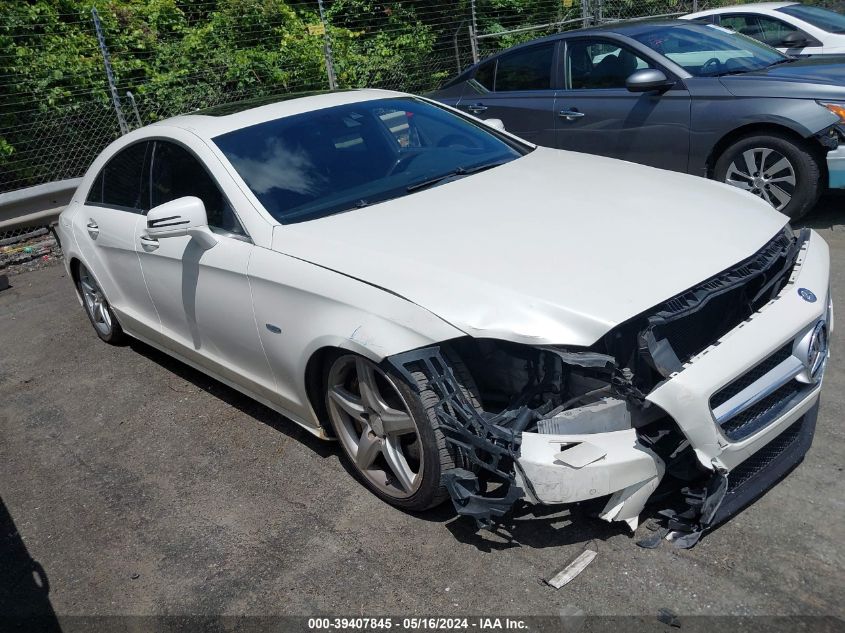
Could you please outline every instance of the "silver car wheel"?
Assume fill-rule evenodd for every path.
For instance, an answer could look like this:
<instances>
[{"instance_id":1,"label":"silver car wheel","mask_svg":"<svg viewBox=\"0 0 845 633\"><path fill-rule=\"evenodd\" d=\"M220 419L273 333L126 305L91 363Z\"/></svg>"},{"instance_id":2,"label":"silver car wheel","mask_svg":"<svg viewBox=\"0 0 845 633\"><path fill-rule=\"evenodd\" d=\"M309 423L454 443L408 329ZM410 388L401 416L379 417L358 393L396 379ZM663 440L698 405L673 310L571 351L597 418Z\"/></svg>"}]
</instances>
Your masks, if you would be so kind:
<instances>
[{"instance_id":1,"label":"silver car wheel","mask_svg":"<svg viewBox=\"0 0 845 633\"><path fill-rule=\"evenodd\" d=\"M735 157L728 168L725 178L725 182L742 189L746 190L763 199L777 210L781 210L789 204L795 192L796 184L796 176L794 166L784 155L770 148L761 147L746 150Z\"/></svg>"},{"instance_id":2,"label":"silver car wheel","mask_svg":"<svg viewBox=\"0 0 845 633\"><path fill-rule=\"evenodd\" d=\"M419 488L423 478L423 453L416 423L405 400L391 379L372 362L360 356L346 355L336 360L328 374L328 407L339 440L357 470L380 491L394 498L408 498Z\"/></svg>"},{"instance_id":3,"label":"silver car wheel","mask_svg":"<svg viewBox=\"0 0 845 633\"><path fill-rule=\"evenodd\" d=\"M80 265L79 272L79 282L80 288L83 298L83 302L94 326L100 332L102 336L108 337L112 332L113 326L111 315L108 308L108 303L97 283L84 265Z\"/></svg>"}]
</instances>

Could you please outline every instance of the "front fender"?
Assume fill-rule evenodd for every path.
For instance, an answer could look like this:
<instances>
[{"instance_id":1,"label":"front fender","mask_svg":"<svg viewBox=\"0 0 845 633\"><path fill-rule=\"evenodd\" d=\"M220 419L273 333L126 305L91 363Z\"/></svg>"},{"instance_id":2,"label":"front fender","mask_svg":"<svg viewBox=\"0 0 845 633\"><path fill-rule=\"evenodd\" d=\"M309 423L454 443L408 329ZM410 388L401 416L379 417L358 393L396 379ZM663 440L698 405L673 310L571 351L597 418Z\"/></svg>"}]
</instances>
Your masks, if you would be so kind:
<instances>
[{"instance_id":1,"label":"front fender","mask_svg":"<svg viewBox=\"0 0 845 633\"><path fill-rule=\"evenodd\" d=\"M769 127L787 130L803 138L809 138L837 122L837 117L811 99L757 98L739 98L729 99L708 99L694 100L692 106L691 129L690 173L706 176L708 161L714 151L726 137L741 133L744 128L750 132L757 128Z\"/></svg>"},{"instance_id":2,"label":"front fender","mask_svg":"<svg viewBox=\"0 0 845 633\"><path fill-rule=\"evenodd\" d=\"M272 250L256 248L249 264L248 274L253 297L254 313L261 341L276 382L280 407L316 426L320 424L307 396L305 376L307 362L320 348L331 347L352 351L378 362L390 355L462 336L463 332L421 307L385 290L339 273Z\"/></svg>"}]
</instances>

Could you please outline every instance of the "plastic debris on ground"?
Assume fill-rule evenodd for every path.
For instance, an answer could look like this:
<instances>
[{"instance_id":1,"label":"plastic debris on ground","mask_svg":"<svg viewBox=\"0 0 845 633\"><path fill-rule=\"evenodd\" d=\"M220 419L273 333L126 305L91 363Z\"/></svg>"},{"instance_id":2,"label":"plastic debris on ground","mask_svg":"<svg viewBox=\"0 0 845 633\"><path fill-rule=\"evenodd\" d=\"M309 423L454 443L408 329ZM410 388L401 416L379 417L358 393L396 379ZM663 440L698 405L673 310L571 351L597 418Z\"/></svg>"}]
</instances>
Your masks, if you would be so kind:
<instances>
[{"instance_id":1,"label":"plastic debris on ground","mask_svg":"<svg viewBox=\"0 0 845 633\"><path fill-rule=\"evenodd\" d=\"M594 551L586 548L578 557L562 570L546 581L547 584L556 589L559 589L569 583L581 573L593 560L598 553Z\"/></svg>"}]
</instances>

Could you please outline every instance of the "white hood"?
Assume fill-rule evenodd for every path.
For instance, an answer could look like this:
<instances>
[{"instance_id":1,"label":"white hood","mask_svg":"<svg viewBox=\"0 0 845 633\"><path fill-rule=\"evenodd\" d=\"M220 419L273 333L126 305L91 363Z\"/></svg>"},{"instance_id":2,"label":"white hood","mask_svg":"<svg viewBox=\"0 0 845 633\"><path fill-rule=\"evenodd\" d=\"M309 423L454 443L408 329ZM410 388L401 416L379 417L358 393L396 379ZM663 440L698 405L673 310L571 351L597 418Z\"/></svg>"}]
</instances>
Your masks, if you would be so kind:
<instances>
[{"instance_id":1,"label":"white hood","mask_svg":"<svg viewBox=\"0 0 845 633\"><path fill-rule=\"evenodd\" d=\"M425 308L469 335L538 344L590 345L616 325L695 285L756 252L784 226L787 219L756 198L735 188L696 177L585 154L538 148L527 156L496 168L398 199L317 220L275 227L273 249L385 288Z\"/></svg>"}]
</instances>

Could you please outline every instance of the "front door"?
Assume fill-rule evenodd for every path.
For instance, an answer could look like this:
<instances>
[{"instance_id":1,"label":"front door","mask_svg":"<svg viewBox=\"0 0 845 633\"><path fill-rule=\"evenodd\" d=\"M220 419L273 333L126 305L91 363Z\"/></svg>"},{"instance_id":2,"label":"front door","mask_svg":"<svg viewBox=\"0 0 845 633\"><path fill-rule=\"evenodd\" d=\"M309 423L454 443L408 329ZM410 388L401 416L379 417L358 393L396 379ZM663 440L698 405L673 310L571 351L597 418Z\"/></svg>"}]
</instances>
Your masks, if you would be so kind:
<instances>
[{"instance_id":1,"label":"front door","mask_svg":"<svg viewBox=\"0 0 845 633\"><path fill-rule=\"evenodd\" d=\"M690 95L681 82L666 92L633 93L627 90L625 81L636 70L656 66L624 45L600 38L569 39L563 56L565 89L558 91L555 101L556 143L557 148L597 154L632 161L651 166L685 172L688 167L690 111Z\"/></svg>"},{"instance_id":2,"label":"front door","mask_svg":"<svg viewBox=\"0 0 845 633\"><path fill-rule=\"evenodd\" d=\"M255 246L247 236L230 203L208 171L194 154L182 145L167 141L154 141L151 172L151 208L185 196L196 196L204 202L211 228L219 242L207 250L190 236L169 237L155 240L146 235L144 224L138 234L136 243L145 279L161 322L163 339L190 360L205 365L221 377L242 385L262 396L268 397L275 392L275 384L260 343L253 313L252 299L247 274L248 263Z\"/></svg>"}]
</instances>

